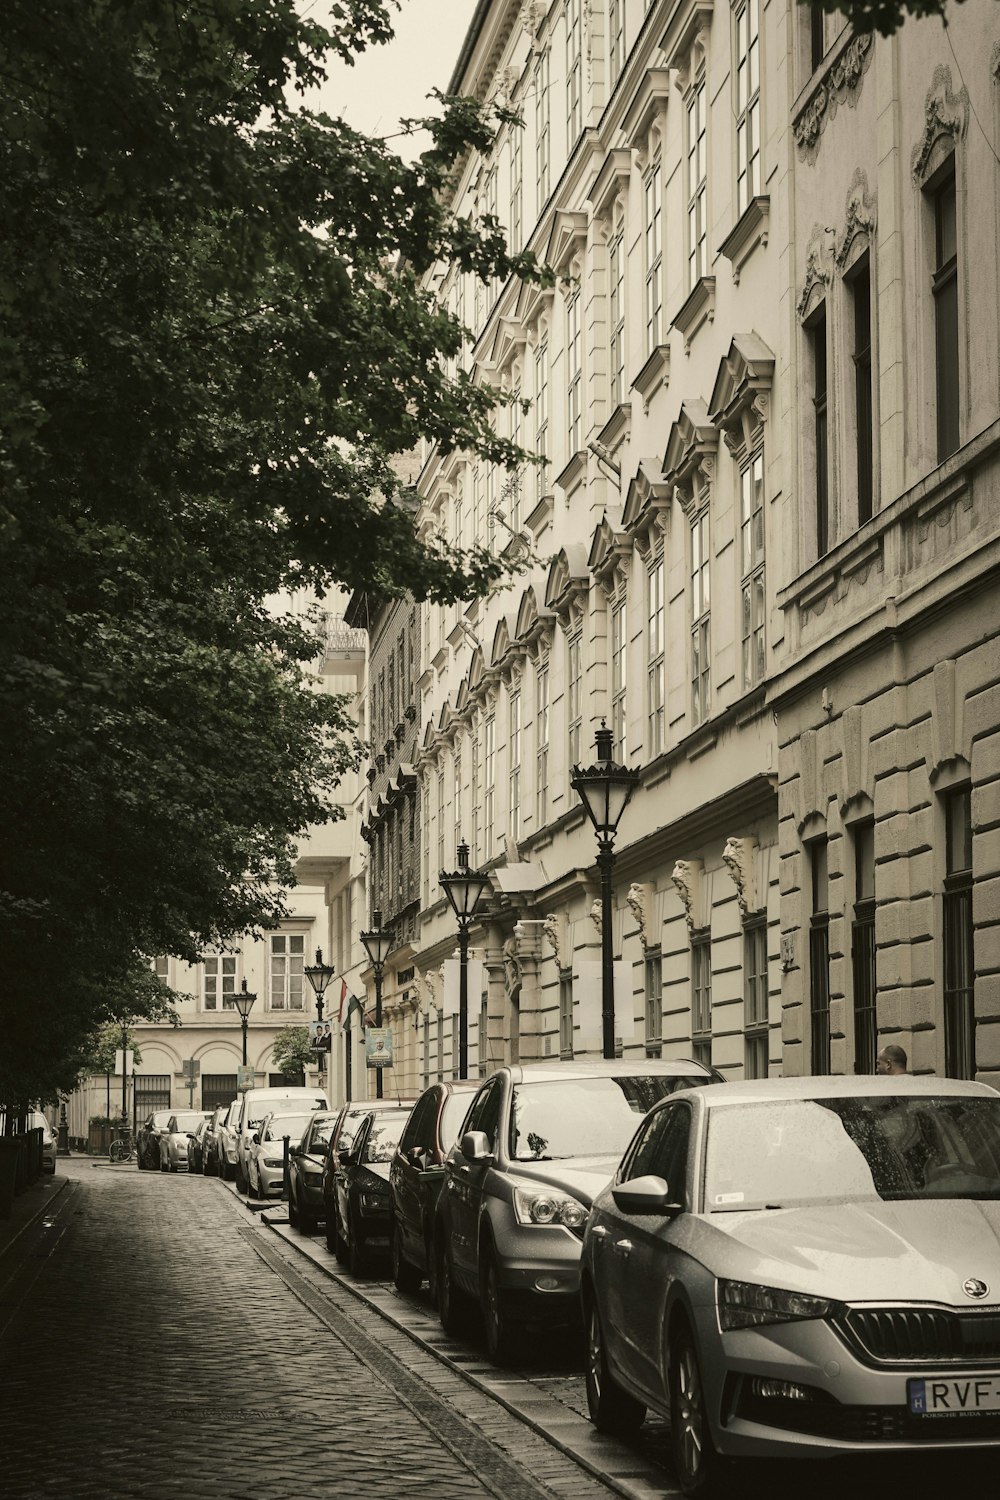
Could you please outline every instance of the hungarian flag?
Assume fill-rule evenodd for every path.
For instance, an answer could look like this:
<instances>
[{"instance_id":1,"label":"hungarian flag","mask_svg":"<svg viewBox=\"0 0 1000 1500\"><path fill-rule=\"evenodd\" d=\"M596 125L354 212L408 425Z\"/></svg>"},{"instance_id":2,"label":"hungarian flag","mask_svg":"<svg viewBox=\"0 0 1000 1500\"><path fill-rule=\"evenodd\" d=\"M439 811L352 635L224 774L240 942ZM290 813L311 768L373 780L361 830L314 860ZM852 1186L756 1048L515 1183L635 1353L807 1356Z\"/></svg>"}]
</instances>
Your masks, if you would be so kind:
<instances>
[{"instance_id":1,"label":"hungarian flag","mask_svg":"<svg viewBox=\"0 0 1000 1500\"><path fill-rule=\"evenodd\" d=\"M340 995L338 1009L338 1023L342 1023L343 1019L343 1013L345 1001L348 995L346 980L342 978Z\"/></svg>"}]
</instances>

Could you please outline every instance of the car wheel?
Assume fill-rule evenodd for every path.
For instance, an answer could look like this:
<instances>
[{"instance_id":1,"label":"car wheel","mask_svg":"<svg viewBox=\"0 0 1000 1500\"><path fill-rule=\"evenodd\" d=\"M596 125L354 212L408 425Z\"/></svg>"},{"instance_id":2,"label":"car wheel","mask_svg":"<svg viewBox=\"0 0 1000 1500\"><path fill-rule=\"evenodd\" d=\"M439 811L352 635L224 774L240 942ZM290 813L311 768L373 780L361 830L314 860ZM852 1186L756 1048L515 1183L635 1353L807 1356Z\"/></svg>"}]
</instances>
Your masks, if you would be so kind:
<instances>
[{"instance_id":1,"label":"car wheel","mask_svg":"<svg viewBox=\"0 0 1000 1500\"><path fill-rule=\"evenodd\" d=\"M487 1353L492 1363L504 1366L511 1361L517 1350L520 1330L510 1314L509 1302L500 1285L499 1272L495 1252L489 1247L484 1247L481 1277L481 1304Z\"/></svg>"},{"instance_id":2,"label":"car wheel","mask_svg":"<svg viewBox=\"0 0 1000 1500\"><path fill-rule=\"evenodd\" d=\"M138 1153L136 1158L138 1170L142 1171L146 1169L146 1164L141 1153Z\"/></svg>"},{"instance_id":3,"label":"car wheel","mask_svg":"<svg viewBox=\"0 0 1000 1500\"><path fill-rule=\"evenodd\" d=\"M315 1213L311 1210L303 1206L299 1211L299 1224L300 1232L307 1236L311 1236L316 1232L317 1226L317 1221Z\"/></svg>"},{"instance_id":4,"label":"car wheel","mask_svg":"<svg viewBox=\"0 0 1000 1500\"><path fill-rule=\"evenodd\" d=\"M348 1246L341 1228L339 1210L339 1205L335 1205L334 1212L335 1254L338 1262L343 1265L347 1263L348 1255Z\"/></svg>"},{"instance_id":5,"label":"car wheel","mask_svg":"<svg viewBox=\"0 0 1000 1500\"><path fill-rule=\"evenodd\" d=\"M670 1440L676 1476L683 1494L705 1500L721 1494L723 1464L713 1445L707 1414L705 1393L693 1335L687 1325L680 1325L674 1338L669 1369L670 1417Z\"/></svg>"},{"instance_id":6,"label":"car wheel","mask_svg":"<svg viewBox=\"0 0 1000 1500\"><path fill-rule=\"evenodd\" d=\"M347 1250L347 1260L348 1268L352 1275L361 1278L368 1274L370 1257L355 1220L350 1216L349 1221L349 1236Z\"/></svg>"},{"instance_id":7,"label":"car wheel","mask_svg":"<svg viewBox=\"0 0 1000 1500\"><path fill-rule=\"evenodd\" d=\"M432 1305L436 1308L438 1304L438 1267L435 1255L432 1235L428 1233L425 1239L425 1262L427 1269L428 1292Z\"/></svg>"},{"instance_id":8,"label":"car wheel","mask_svg":"<svg viewBox=\"0 0 1000 1500\"><path fill-rule=\"evenodd\" d=\"M412 1293L418 1289L422 1280L419 1270L403 1256L398 1228L394 1220L390 1227L390 1243L393 1281L396 1289L402 1293Z\"/></svg>"},{"instance_id":9,"label":"car wheel","mask_svg":"<svg viewBox=\"0 0 1000 1500\"><path fill-rule=\"evenodd\" d=\"M442 1247L438 1253L437 1266L438 1310L441 1323L446 1332L453 1336L459 1336L466 1331L468 1322L466 1300L460 1290L455 1286L453 1266L446 1249Z\"/></svg>"},{"instance_id":10,"label":"car wheel","mask_svg":"<svg viewBox=\"0 0 1000 1500\"><path fill-rule=\"evenodd\" d=\"M235 1179L237 1191L242 1195L249 1196L249 1182L247 1178L241 1161L238 1160L235 1167Z\"/></svg>"},{"instance_id":11,"label":"car wheel","mask_svg":"<svg viewBox=\"0 0 1000 1500\"><path fill-rule=\"evenodd\" d=\"M177 1173L179 1170L179 1164L176 1162L169 1162L169 1171L172 1173Z\"/></svg>"},{"instance_id":12,"label":"car wheel","mask_svg":"<svg viewBox=\"0 0 1000 1500\"><path fill-rule=\"evenodd\" d=\"M609 1371L599 1313L595 1301L590 1299L587 1313L585 1378L587 1399L590 1418L600 1432L624 1437L633 1434L643 1422L646 1412L645 1406L622 1390L614 1381Z\"/></svg>"},{"instance_id":13,"label":"car wheel","mask_svg":"<svg viewBox=\"0 0 1000 1500\"><path fill-rule=\"evenodd\" d=\"M159 1165L161 1172L165 1173L169 1172L169 1163L161 1156Z\"/></svg>"}]
</instances>

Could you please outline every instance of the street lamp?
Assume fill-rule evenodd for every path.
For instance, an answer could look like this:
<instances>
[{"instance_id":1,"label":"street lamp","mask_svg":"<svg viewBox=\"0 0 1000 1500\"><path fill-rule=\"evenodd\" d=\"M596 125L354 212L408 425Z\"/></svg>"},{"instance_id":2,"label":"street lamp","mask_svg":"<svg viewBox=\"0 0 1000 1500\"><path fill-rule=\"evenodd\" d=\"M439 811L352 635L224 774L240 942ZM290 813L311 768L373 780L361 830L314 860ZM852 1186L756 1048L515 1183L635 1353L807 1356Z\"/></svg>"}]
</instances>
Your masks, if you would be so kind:
<instances>
[{"instance_id":1,"label":"street lamp","mask_svg":"<svg viewBox=\"0 0 1000 1500\"><path fill-rule=\"evenodd\" d=\"M317 1020L320 1024L324 1018L324 998L325 992L335 973L334 966L323 964L322 949L317 947L315 965L305 966L303 971L314 992L316 999ZM321 1049L318 1056L318 1067L321 1073L324 1067L325 1053Z\"/></svg>"},{"instance_id":2,"label":"street lamp","mask_svg":"<svg viewBox=\"0 0 1000 1500\"><path fill-rule=\"evenodd\" d=\"M241 989L235 993L233 998L235 1007L240 1017L242 1029L242 1063L245 1068L247 1064L247 1038L249 1013L257 998L256 994L248 991L245 977L241 984Z\"/></svg>"},{"instance_id":3,"label":"street lamp","mask_svg":"<svg viewBox=\"0 0 1000 1500\"><path fill-rule=\"evenodd\" d=\"M392 937L390 932L382 929L382 913L377 908L372 915L373 928L369 931L361 933L360 937L374 972L376 999L376 1028L382 1028L382 980L384 964L392 945ZM376 1073L376 1098L383 1098L383 1083L382 1068L377 1068Z\"/></svg>"},{"instance_id":4,"label":"street lamp","mask_svg":"<svg viewBox=\"0 0 1000 1500\"><path fill-rule=\"evenodd\" d=\"M444 889L458 922L460 966L459 975L459 1076L464 1080L468 1075L468 963L469 929L480 900L491 885L489 874L469 869L469 848L465 842L460 842L457 849L457 869L452 872L440 871L439 883Z\"/></svg>"},{"instance_id":5,"label":"street lamp","mask_svg":"<svg viewBox=\"0 0 1000 1500\"><path fill-rule=\"evenodd\" d=\"M613 761L613 734L603 721L596 735L597 762L590 767L574 766L571 785L578 793L595 828L598 842L598 865L601 877L602 949L602 1013L603 1055L607 1060L615 1056L614 997L614 963L612 921L612 875L614 863L614 840L618 825L639 779L639 772Z\"/></svg>"}]
</instances>

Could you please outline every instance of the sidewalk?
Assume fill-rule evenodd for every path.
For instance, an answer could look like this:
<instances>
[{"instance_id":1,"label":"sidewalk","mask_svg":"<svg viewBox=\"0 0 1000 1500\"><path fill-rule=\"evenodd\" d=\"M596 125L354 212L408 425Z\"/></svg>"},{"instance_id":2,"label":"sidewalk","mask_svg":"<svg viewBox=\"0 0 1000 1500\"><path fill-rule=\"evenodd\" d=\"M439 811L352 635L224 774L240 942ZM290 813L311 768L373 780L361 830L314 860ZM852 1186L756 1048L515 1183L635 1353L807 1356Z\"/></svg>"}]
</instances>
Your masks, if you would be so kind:
<instances>
[{"instance_id":1,"label":"sidewalk","mask_svg":"<svg viewBox=\"0 0 1000 1500\"><path fill-rule=\"evenodd\" d=\"M434 1402L414 1396L399 1362L362 1359L330 1318L319 1318L264 1261L254 1246L274 1236L212 1179L97 1169L89 1158L72 1158L42 1195L0 1264L0 1380L5 1391L0 1416L4 1500L34 1500L51 1493L77 1500L354 1500L495 1500L499 1492L450 1435L436 1432ZM507 1491L511 1500L540 1500L546 1489L527 1474ZM472 1454L481 1436L462 1413Z\"/></svg>"}]
</instances>

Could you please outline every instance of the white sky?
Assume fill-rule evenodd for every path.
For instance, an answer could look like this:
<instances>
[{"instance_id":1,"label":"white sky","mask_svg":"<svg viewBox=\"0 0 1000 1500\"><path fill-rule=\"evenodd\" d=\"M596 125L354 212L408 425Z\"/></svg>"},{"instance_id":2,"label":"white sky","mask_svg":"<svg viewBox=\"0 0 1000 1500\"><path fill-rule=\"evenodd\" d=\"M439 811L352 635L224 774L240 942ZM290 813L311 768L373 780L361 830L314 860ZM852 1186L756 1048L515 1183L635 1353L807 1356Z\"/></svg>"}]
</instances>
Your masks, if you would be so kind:
<instances>
[{"instance_id":1,"label":"white sky","mask_svg":"<svg viewBox=\"0 0 1000 1500\"><path fill-rule=\"evenodd\" d=\"M388 136L398 131L400 118L423 116L432 112L426 96L434 86L446 90L473 14L476 0L404 0L398 13L390 12L396 36L387 46L373 48L360 56L353 67L330 60L326 85L316 97L307 95L308 106L321 108L331 115L343 117L351 126L369 135ZM306 1L302 11L322 21L328 0L316 0L312 6ZM403 156L411 157L420 146L403 137L391 143Z\"/></svg>"}]
</instances>

